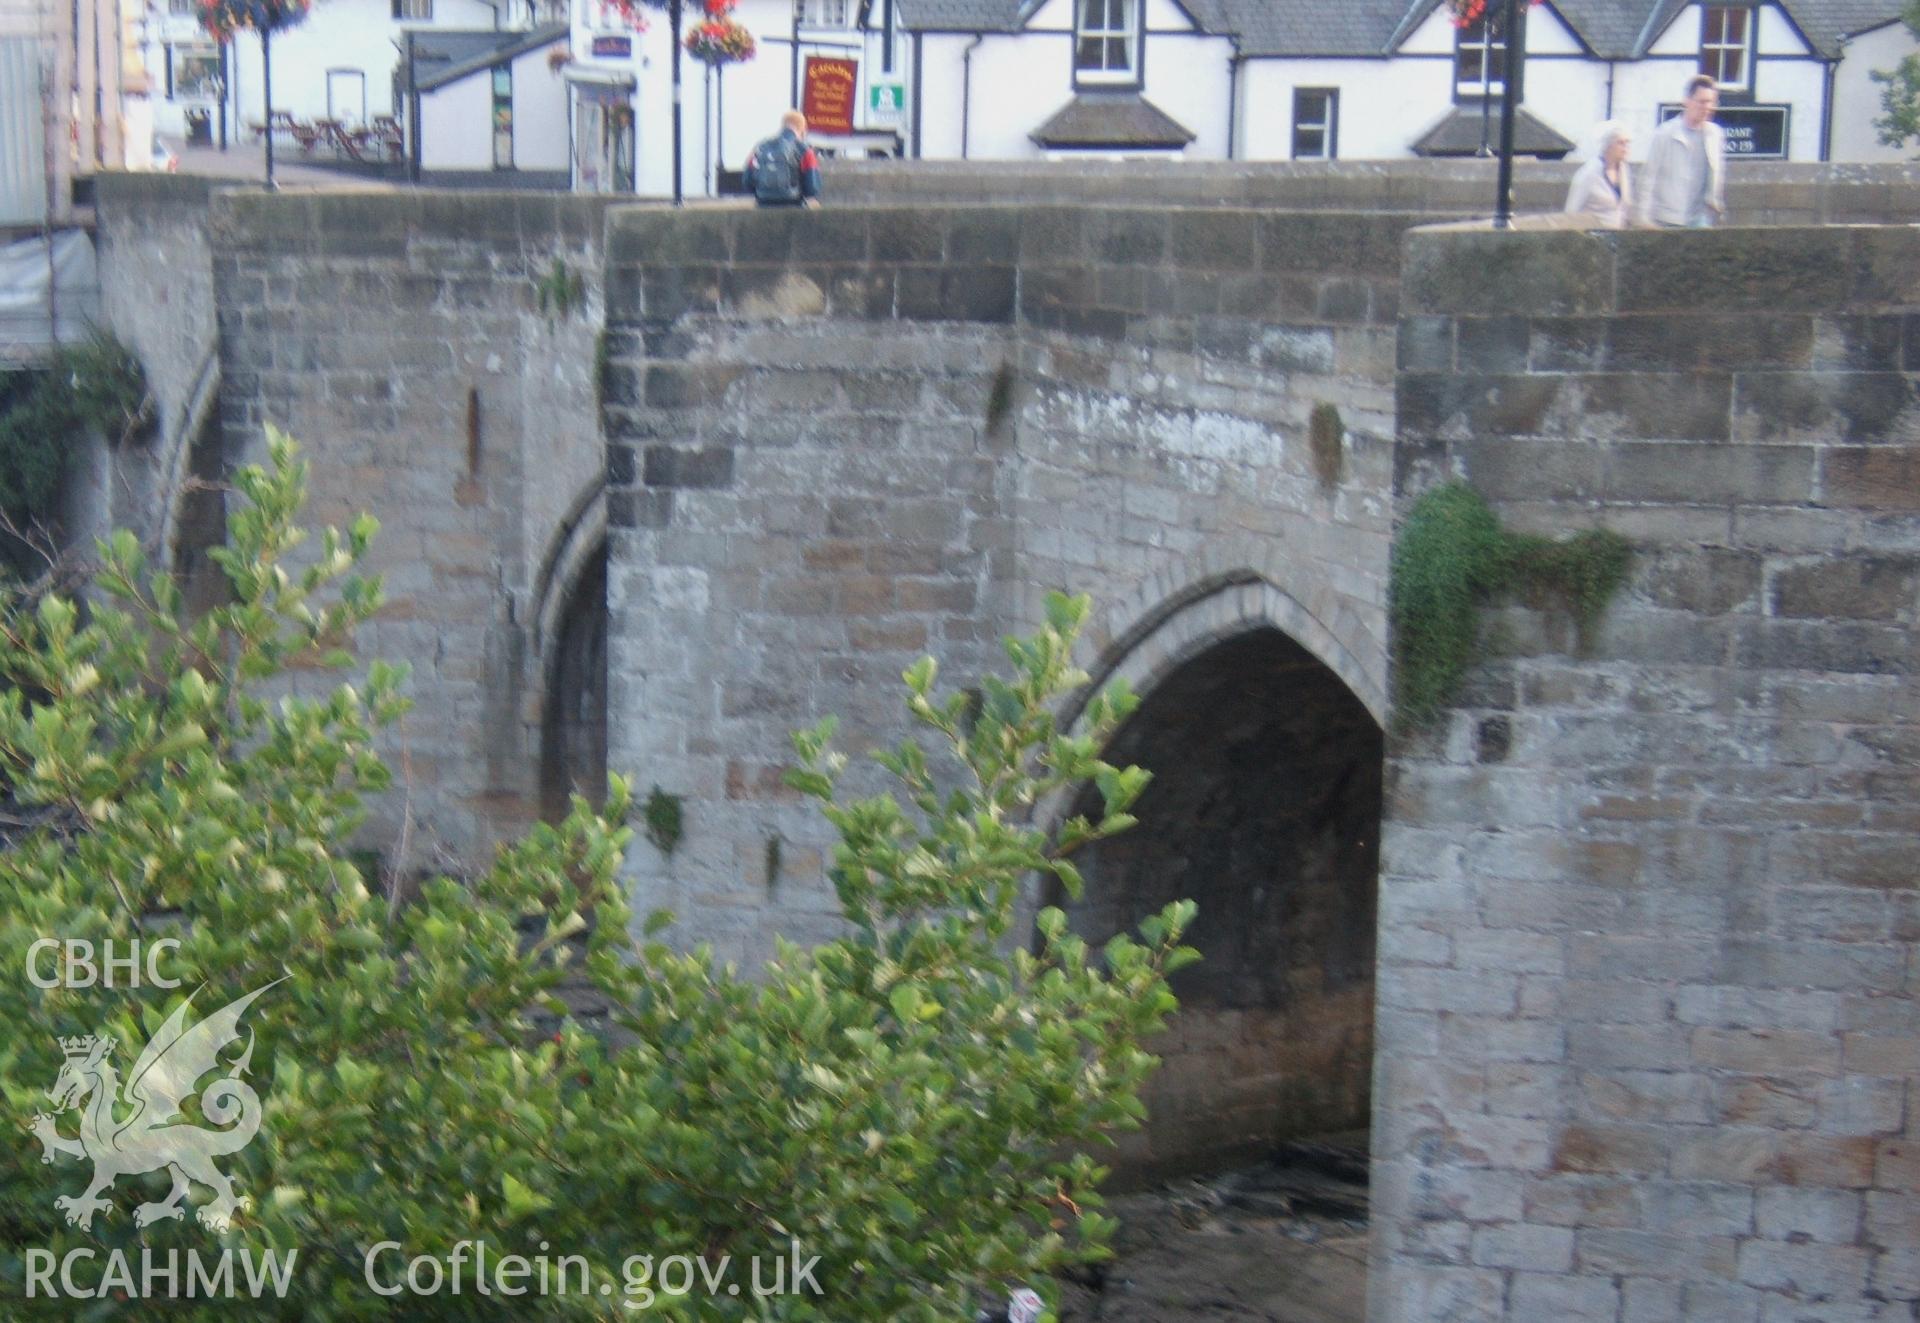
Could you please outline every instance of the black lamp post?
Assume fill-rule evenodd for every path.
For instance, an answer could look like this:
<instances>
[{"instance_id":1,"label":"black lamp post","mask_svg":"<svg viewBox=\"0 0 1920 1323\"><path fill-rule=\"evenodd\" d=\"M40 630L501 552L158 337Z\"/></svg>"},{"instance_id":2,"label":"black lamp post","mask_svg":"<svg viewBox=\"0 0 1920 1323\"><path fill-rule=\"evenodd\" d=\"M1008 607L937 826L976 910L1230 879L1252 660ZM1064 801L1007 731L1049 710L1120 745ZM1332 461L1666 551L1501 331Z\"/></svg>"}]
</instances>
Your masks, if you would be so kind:
<instances>
[{"instance_id":1,"label":"black lamp post","mask_svg":"<svg viewBox=\"0 0 1920 1323\"><path fill-rule=\"evenodd\" d=\"M1522 40L1518 28L1518 0L1504 0L1504 25L1506 37L1503 84L1500 149L1497 182L1498 193L1493 226L1497 229L1511 228L1512 223L1511 203L1515 108L1519 67L1522 59Z\"/></svg>"},{"instance_id":2,"label":"black lamp post","mask_svg":"<svg viewBox=\"0 0 1920 1323\"><path fill-rule=\"evenodd\" d=\"M271 61L270 48L272 27L261 27L259 32L262 49L263 94L265 106L265 188L269 191L277 190L274 153L274 123L271 90Z\"/></svg>"},{"instance_id":3,"label":"black lamp post","mask_svg":"<svg viewBox=\"0 0 1920 1323\"><path fill-rule=\"evenodd\" d=\"M673 197L676 207L684 204L682 160L682 60L681 31L683 11L683 0L670 0L669 8L672 45L672 71Z\"/></svg>"}]
</instances>

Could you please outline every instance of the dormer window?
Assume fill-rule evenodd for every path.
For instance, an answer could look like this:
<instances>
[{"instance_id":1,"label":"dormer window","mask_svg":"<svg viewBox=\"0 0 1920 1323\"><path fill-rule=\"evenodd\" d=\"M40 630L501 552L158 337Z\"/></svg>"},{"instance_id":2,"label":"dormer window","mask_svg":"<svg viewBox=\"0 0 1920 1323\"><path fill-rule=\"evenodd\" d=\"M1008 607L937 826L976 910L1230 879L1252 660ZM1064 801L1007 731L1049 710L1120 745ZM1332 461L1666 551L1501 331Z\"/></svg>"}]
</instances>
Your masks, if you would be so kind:
<instances>
[{"instance_id":1,"label":"dormer window","mask_svg":"<svg viewBox=\"0 0 1920 1323\"><path fill-rule=\"evenodd\" d=\"M1074 67L1076 81L1083 83L1112 82L1134 82L1137 77L1138 55L1138 0L1075 0L1076 17Z\"/></svg>"},{"instance_id":2,"label":"dormer window","mask_svg":"<svg viewBox=\"0 0 1920 1323\"><path fill-rule=\"evenodd\" d=\"M851 0L798 0L798 17L800 26L819 29L844 29L851 25Z\"/></svg>"},{"instance_id":3,"label":"dormer window","mask_svg":"<svg viewBox=\"0 0 1920 1323\"><path fill-rule=\"evenodd\" d=\"M1468 24L1456 29L1456 100L1491 98L1503 95L1507 50L1506 35L1493 29L1483 12Z\"/></svg>"},{"instance_id":4,"label":"dormer window","mask_svg":"<svg viewBox=\"0 0 1920 1323\"><path fill-rule=\"evenodd\" d=\"M1740 90L1748 87L1751 64L1753 27L1753 12L1745 6L1704 6L1699 72L1714 78L1720 90Z\"/></svg>"}]
</instances>

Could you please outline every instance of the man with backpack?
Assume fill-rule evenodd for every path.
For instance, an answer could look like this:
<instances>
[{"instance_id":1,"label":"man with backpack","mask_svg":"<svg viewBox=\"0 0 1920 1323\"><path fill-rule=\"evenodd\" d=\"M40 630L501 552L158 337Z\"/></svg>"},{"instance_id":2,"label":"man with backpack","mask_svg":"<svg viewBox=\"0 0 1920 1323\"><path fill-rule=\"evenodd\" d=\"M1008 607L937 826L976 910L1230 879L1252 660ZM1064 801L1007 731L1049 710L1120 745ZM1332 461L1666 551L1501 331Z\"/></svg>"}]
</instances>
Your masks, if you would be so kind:
<instances>
[{"instance_id":1,"label":"man with backpack","mask_svg":"<svg viewBox=\"0 0 1920 1323\"><path fill-rule=\"evenodd\" d=\"M782 132L760 143L747 158L744 183L759 206L803 206L811 202L816 204L821 192L817 155L806 142L807 120L799 110L789 110L782 115Z\"/></svg>"}]
</instances>

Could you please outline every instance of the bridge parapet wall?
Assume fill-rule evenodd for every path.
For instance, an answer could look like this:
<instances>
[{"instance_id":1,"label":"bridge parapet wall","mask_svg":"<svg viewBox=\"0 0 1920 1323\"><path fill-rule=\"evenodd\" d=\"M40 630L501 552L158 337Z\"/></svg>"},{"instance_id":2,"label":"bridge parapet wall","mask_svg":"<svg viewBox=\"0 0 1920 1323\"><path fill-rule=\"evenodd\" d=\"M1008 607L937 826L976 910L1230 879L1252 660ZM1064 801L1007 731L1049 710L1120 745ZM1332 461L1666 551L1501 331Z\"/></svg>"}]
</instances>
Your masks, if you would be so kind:
<instances>
[{"instance_id":1,"label":"bridge parapet wall","mask_svg":"<svg viewBox=\"0 0 1920 1323\"><path fill-rule=\"evenodd\" d=\"M1416 213L1435 218L1491 215L1498 163L1473 159L1368 161L1163 162L961 161L828 161L825 191L835 206L969 205L988 198L1008 203L1106 207L1156 205L1375 213ZM1763 162L1732 162L1726 186L1730 213L1740 224L1900 223L1920 219L1920 165ZM1514 170L1514 206L1525 217L1560 213L1576 164L1520 160Z\"/></svg>"}]
</instances>

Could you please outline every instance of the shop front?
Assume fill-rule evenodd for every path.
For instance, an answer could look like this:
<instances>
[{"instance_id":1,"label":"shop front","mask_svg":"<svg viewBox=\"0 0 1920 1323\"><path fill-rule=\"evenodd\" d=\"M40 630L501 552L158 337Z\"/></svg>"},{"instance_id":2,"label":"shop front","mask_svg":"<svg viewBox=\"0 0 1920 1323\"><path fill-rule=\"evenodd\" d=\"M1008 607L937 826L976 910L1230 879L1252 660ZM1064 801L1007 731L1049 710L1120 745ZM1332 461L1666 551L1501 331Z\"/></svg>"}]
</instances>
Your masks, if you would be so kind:
<instances>
[{"instance_id":1,"label":"shop front","mask_svg":"<svg viewBox=\"0 0 1920 1323\"><path fill-rule=\"evenodd\" d=\"M635 191L637 138L633 94L636 80L630 73L589 67L567 69L572 101L572 189L579 193L631 193Z\"/></svg>"}]
</instances>

